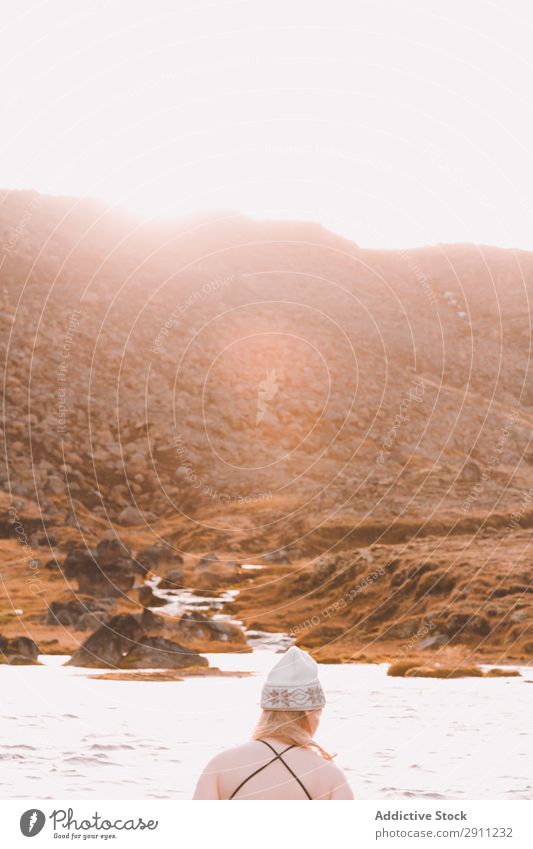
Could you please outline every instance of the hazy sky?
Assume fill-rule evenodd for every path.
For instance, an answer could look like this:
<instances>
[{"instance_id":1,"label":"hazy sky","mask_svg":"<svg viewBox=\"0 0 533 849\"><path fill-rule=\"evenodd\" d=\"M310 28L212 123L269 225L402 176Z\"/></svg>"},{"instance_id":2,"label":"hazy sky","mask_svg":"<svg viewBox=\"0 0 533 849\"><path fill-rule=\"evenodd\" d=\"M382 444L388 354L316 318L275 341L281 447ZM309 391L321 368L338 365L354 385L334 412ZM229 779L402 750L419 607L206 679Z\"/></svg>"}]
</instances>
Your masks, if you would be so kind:
<instances>
[{"instance_id":1,"label":"hazy sky","mask_svg":"<svg viewBox=\"0 0 533 849\"><path fill-rule=\"evenodd\" d=\"M46 2L3 0L0 4L1 120L0 187L32 187L47 193L95 196L148 215L173 215L212 209L236 209L260 217L313 218L367 246L407 246L438 242L469 241L533 248L532 85L533 4L529 1L491 2L476 0L360 2L356 0L244 0L237 2L194 0L50 0Z\"/></svg>"}]
</instances>

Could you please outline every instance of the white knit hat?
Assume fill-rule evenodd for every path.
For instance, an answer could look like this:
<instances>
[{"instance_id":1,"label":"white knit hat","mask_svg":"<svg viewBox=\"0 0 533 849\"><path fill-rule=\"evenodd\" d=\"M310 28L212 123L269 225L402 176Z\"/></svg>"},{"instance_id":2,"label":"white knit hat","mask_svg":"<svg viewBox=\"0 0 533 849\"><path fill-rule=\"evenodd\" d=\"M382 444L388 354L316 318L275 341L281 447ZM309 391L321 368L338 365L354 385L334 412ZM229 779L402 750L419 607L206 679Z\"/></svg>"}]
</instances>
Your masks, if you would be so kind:
<instances>
[{"instance_id":1,"label":"white knit hat","mask_svg":"<svg viewBox=\"0 0 533 849\"><path fill-rule=\"evenodd\" d=\"M268 710L319 710L325 705L325 696L318 678L318 665L309 654L293 646L285 652L276 665L272 668L262 689L261 700L261 708Z\"/></svg>"}]
</instances>

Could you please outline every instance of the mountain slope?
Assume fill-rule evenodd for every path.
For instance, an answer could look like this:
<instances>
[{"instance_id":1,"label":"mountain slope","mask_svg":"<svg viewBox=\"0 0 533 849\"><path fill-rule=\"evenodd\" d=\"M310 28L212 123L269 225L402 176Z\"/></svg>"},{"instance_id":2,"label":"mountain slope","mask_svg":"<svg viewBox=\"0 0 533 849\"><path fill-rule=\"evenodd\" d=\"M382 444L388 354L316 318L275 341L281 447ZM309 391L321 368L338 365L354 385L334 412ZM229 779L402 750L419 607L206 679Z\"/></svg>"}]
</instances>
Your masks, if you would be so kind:
<instances>
[{"instance_id":1,"label":"mountain slope","mask_svg":"<svg viewBox=\"0 0 533 849\"><path fill-rule=\"evenodd\" d=\"M470 245L442 245L408 251L365 250L313 224L297 222L254 222L228 212L179 222L146 222L87 201L43 197L35 193L4 192L0 197L2 315L0 321L5 396L1 484L22 514L43 516L44 530L61 540L94 539L109 526L131 537L163 536L178 550L195 556L212 549L248 558L283 548L295 564L336 551L383 543L403 546L411 538L436 536L442 546L450 534L476 534L488 517L497 515L499 526L528 527L532 462L533 392L530 361L533 254Z\"/></svg>"}]
</instances>

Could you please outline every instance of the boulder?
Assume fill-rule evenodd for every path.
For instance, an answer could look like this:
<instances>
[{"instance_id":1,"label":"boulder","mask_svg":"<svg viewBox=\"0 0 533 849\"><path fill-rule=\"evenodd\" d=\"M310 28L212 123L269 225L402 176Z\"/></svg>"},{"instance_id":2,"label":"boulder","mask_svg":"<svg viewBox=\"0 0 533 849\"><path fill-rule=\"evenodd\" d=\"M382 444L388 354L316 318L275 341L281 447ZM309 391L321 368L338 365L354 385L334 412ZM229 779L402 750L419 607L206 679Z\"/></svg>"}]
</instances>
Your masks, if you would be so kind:
<instances>
[{"instance_id":1,"label":"boulder","mask_svg":"<svg viewBox=\"0 0 533 849\"><path fill-rule=\"evenodd\" d=\"M96 556L99 564L104 568L109 565L112 565L124 559L131 560L131 553L125 544L111 531L106 533L97 544L96 549Z\"/></svg>"},{"instance_id":2,"label":"boulder","mask_svg":"<svg viewBox=\"0 0 533 849\"><path fill-rule=\"evenodd\" d=\"M157 588L163 590L175 590L182 589L184 585L184 571L183 567L177 567L172 569L157 583Z\"/></svg>"},{"instance_id":3,"label":"boulder","mask_svg":"<svg viewBox=\"0 0 533 849\"><path fill-rule=\"evenodd\" d=\"M155 514L151 512L143 512L131 505L124 508L118 515L118 520L120 524L128 526L149 524L155 521L157 518ZM135 490L134 486L131 487Z\"/></svg>"},{"instance_id":4,"label":"boulder","mask_svg":"<svg viewBox=\"0 0 533 849\"><path fill-rule=\"evenodd\" d=\"M208 660L193 650L185 647L173 641L157 636L145 636L124 655L120 662L120 669L139 669L156 668L178 669L188 667L205 667L209 666Z\"/></svg>"},{"instance_id":5,"label":"boulder","mask_svg":"<svg viewBox=\"0 0 533 849\"><path fill-rule=\"evenodd\" d=\"M31 545L36 548L39 547L55 547L58 543L58 538L54 533L50 532L51 533L36 533L32 535L29 540L30 544Z\"/></svg>"},{"instance_id":6,"label":"boulder","mask_svg":"<svg viewBox=\"0 0 533 849\"><path fill-rule=\"evenodd\" d=\"M133 646L145 636L144 629L138 620L131 614L120 614L112 617L109 621L98 628L71 657L67 664L72 666L118 668L122 659L130 650Z\"/></svg>"},{"instance_id":7,"label":"boulder","mask_svg":"<svg viewBox=\"0 0 533 849\"><path fill-rule=\"evenodd\" d=\"M491 625L485 616L478 614L471 614L467 612L457 612L449 615L444 625L441 629L451 638L456 638L460 641L466 639L474 637L487 636L491 631Z\"/></svg>"},{"instance_id":8,"label":"boulder","mask_svg":"<svg viewBox=\"0 0 533 849\"><path fill-rule=\"evenodd\" d=\"M205 614L200 612L190 612L182 615L179 624L179 632L183 639L189 641L204 641L237 642L242 644L246 644L246 638L244 633L239 626L224 620L214 620Z\"/></svg>"},{"instance_id":9,"label":"boulder","mask_svg":"<svg viewBox=\"0 0 533 849\"><path fill-rule=\"evenodd\" d=\"M140 587L138 591L139 601L142 606L146 608L155 607L160 607L168 604L168 600L156 596L150 586L145 585L145 586Z\"/></svg>"},{"instance_id":10,"label":"boulder","mask_svg":"<svg viewBox=\"0 0 533 849\"><path fill-rule=\"evenodd\" d=\"M11 665L32 665L38 662L39 649L36 643L29 638L24 636L12 638L7 638L0 634L0 652L1 662Z\"/></svg>"},{"instance_id":11,"label":"boulder","mask_svg":"<svg viewBox=\"0 0 533 849\"><path fill-rule=\"evenodd\" d=\"M477 463L473 461L466 462L461 470L461 477L464 481L471 482L479 482L481 479L481 472L479 467Z\"/></svg>"},{"instance_id":12,"label":"boulder","mask_svg":"<svg viewBox=\"0 0 533 849\"><path fill-rule=\"evenodd\" d=\"M215 555L209 555L200 560L194 571L194 585L196 589L206 591L215 591L225 584L237 581L240 577L240 568L235 561L222 561Z\"/></svg>"},{"instance_id":13,"label":"boulder","mask_svg":"<svg viewBox=\"0 0 533 849\"><path fill-rule=\"evenodd\" d=\"M221 579L217 574L205 571L207 572L202 573L194 578L194 588L198 594L204 593L208 595L215 594L221 587Z\"/></svg>"},{"instance_id":14,"label":"boulder","mask_svg":"<svg viewBox=\"0 0 533 849\"><path fill-rule=\"evenodd\" d=\"M59 624L79 630L85 630L98 627L108 614L108 605L103 602L98 602L91 598L82 598L74 595L71 599L52 601L49 605L45 624L52 625Z\"/></svg>"},{"instance_id":15,"label":"boulder","mask_svg":"<svg viewBox=\"0 0 533 849\"><path fill-rule=\"evenodd\" d=\"M212 552L211 554L205 555L200 559L196 567L198 570L211 568L214 563L220 562L218 556Z\"/></svg>"},{"instance_id":16,"label":"boulder","mask_svg":"<svg viewBox=\"0 0 533 849\"><path fill-rule=\"evenodd\" d=\"M285 549L279 549L279 550L267 553L263 555L261 559L268 564L290 564L290 557L288 553Z\"/></svg>"},{"instance_id":17,"label":"boulder","mask_svg":"<svg viewBox=\"0 0 533 849\"><path fill-rule=\"evenodd\" d=\"M29 659L26 655L11 655L6 662L10 665L16 666L21 665L40 665L38 660Z\"/></svg>"},{"instance_id":18,"label":"boulder","mask_svg":"<svg viewBox=\"0 0 533 849\"><path fill-rule=\"evenodd\" d=\"M77 580L79 593L92 596L115 597L128 592L133 586L135 579L135 572L132 560L124 557L111 558L111 551L116 551L116 546L107 544L100 548L102 555L102 560L98 553L98 547L95 553L89 550L77 549L70 551L64 563L63 571L67 578Z\"/></svg>"},{"instance_id":19,"label":"boulder","mask_svg":"<svg viewBox=\"0 0 533 849\"><path fill-rule=\"evenodd\" d=\"M147 607L145 607L141 614L134 614L145 631L157 630L158 629L165 626L167 620L163 617L154 613Z\"/></svg>"},{"instance_id":20,"label":"boulder","mask_svg":"<svg viewBox=\"0 0 533 849\"><path fill-rule=\"evenodd\" d=\"M140 563L145 564L148 569L152 571L162 562L170 562L177 567L183 566L183 557L166 544L161 543L148 546L139 552L137 558Z\"/></svg>"}]
</instances>

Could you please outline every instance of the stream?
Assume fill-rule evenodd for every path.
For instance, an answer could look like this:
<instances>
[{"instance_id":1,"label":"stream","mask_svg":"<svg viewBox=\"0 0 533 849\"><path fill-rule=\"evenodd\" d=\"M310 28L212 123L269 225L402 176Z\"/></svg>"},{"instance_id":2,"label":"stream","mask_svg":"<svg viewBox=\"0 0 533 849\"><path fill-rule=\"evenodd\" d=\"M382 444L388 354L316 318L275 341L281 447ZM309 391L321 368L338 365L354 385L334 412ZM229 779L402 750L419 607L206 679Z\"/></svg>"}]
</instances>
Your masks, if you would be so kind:
<instances>
[{"instance_id":1,"label":"stream","mask_svg":"<svg viewBox=\"0 0 533 849\"><path fill-rule=\"evenodd\" d=\"M196 594L190 589L163 590L157 587L160 577L155 575L143 583L151 588L155 596L167 602L164 606L157 608L157 613L177 618L187 612L194 612L211 613L213 621L225 621L235 625L244 631L248 645L253 648L259 648L263 647L281 652L287 649L295 640L287 634L246 629L241 621L222 612L225 604L234 600L240 591L230 589L214 595L202 594ZM241 569L259 571L265 567L253 564L245 564Z\"/></svg>"}]
</instances>

